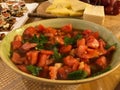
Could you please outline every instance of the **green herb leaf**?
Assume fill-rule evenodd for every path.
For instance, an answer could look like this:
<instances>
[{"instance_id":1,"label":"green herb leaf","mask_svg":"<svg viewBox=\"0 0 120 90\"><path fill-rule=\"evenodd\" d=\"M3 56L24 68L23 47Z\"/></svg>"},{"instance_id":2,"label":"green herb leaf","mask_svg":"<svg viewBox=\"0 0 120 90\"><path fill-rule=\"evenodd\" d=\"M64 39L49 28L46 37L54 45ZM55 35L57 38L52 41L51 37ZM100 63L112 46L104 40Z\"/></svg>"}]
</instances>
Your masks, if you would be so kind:
<instances>
[{"instance_id":1,"label":"green herb leaf","mask_svg":"<svg viewBox=\"0 0 120 90\"><path fill-rule=\"evenodd\" d=\"M87 77L87 73L85 71L81 70L77 70L77 71L72 72L68 74L68 79L73 80L82 79Z\"/></svg>"},{"instance_id":2,"label":"green herb leaf","mask_svg":"<svg viewBox=\"0 0 120 90\"><path fill-rule=\"evenodd\" d=\"M48 44L50 45L45 48L48 50L53 50L54 48L58 48L60 44L56 42L54 45Z\"/></svg>"},{"instance_id":3,"label":"green herb leaf","mask_svg":"<svg viewBox=\"0 0 120 90\"><path fill-rule=\"evenodd\" d=\"M61 61L62 57L63 56L59 53L57 48L56 47L52 50L54 51L53 57L57 63L58 62Z\"/></svg>"},{"instance_id":4,"label":"green herb leaf","mask_svg":"<svg viewBox=\"0 0 120 90\"><path fill-rule=\"evenodd\" d=\"M111 46L115 46L116 48L117 44L118 43L115 43L111 45L107 44L105 47L105 49L109 49Z\"/></svg>"},{"instance_id":5,"label":"green herb leaf","mask_svg":"<svg viewBox=\"0 0 120 90\"><path fill-rule=\"evenodd\" d=\"M77 40L82 38L82 35L81 34L77 34L76 36L71 38L67 37L64 38L65 45L74 44L78 41Z\"/></svg>"},{"instance_id":6,"label":"green herb leaf","mask_svg":"<svg viewBox=\"0 0 120 90\"><path fill-rule=\"evenodd\" d=\"M10 56L9 57L11 58L13 54L14 51L12 50L10 50Z\"/></svg>"},{"instance_id":7,"label":"green herb leaf","mask_svg":"<svg viewBox=\"0 0 120 90\"><path fill-rule=\"evenodd\" d=\"M73 40L74 42L73 38L65 37L64 39L65 45L72 44L73 44Z\"/></svg>"},{"instance_id":8,"label":"green herb leaf","mask_svg":"<svg viewBox=\"0 0 120 90\"><path fill-rule=\"evenodd\" d=\"M41 34L39 39L39 43L42 44L44 44L48 42L48 38L42 34Z\"/></svg>"},{"instance_id":9,"label":"green herb leaf","mask_svg":"<svg viewBox=\"0 0 120 90\"><path fill-rule=\"evenodd\" d=\"M81 33L80 35L79 32L74 38L75 41L77 41L77 40L82 38L83 37Z\"/></svg>"},{"instance_id":10,"label":"green herb leaf","mask_svg":"<svg viewBox=\"0 0 120 90\"><path fill-rule=\"evenodd\" d=\"M39 39L35 34L30 40L30 42L35 43L39 43Z\"/></svg>"},{"instance_id":11,"label":"green herb leaf","mask_svg":"<svg viewBox=\"0 0 120 90\"><path fill-rule=\"evenodd\" d=\"M27 70L31 72L33 76L34 75L35 76L39 75L39 73L42 69L42 68L31 65L29 65L28 67L27 65Z\"/></svg>"},{"instance_id":12,"label":"green herb leaf","mask_svg":"<svg viewBox=\"0 0 120 90\"><path fill-rule=\"evenodd\" d=\"M42 49L44 48L44 43L45 45L48 41L48 38L42 34L40 34L40 37L37 37L35 34L30 40L30 42L35 43L37 43L37 45L36 49L39 49L37 50Z\"/></svg>"}]
</instances>

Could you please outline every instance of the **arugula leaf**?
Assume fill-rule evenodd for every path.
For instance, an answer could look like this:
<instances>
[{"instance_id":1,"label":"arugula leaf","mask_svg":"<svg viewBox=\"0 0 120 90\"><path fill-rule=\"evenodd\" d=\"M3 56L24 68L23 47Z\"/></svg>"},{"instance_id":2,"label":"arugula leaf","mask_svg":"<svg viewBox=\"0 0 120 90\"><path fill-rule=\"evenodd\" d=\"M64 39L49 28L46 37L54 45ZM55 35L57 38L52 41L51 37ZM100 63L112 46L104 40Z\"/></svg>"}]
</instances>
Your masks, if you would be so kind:
<instances>
[{"instance_id":1,"label":"arugula leaf","mask_svg":"<svg viewBox=\"0 0 120 90\"><path fill-rule=\"evenodd\" d=\"M33 76L34 75L35 76L39 75L39 73L42 69L42 68L31 65L29 65L28 67L27 65L27 70L31 72Z\"/></svg>"},{"instance_id":2,"label":"arugula leaf","mask_svg":"<svg viewBox=\"0 0 120 90\"><path fill-rule=\"evenodd\" d=\"M81 70L77 70L77 71L72 72L68 74L68 79L73 80L82 79L87 77L87 73L85 71Z\"/></svg>"},{"instance_id":3,"label":"arugula leaf","mask_svg":"<svg viewBox=\"0 0 120 90\"><path fill-rule=\"evenodd\" d=\"M105 49L109 49L111 46L115 46L116 48L117 44L118 43L115 43L111 45L107 44L105 47Z\"/></svg>"},{"instance_id":4,"label":"arugula leaf","mask_svg":"<svg viewBox=\"0 0 120 90\"><path fill-rule=\"evenodd\" d=\"M57 63L58 62L61 61L62 57L63 56L59 53L57 48L56 47L52 50L54 51L53 57Z\"/></svg>"}]
</instances>

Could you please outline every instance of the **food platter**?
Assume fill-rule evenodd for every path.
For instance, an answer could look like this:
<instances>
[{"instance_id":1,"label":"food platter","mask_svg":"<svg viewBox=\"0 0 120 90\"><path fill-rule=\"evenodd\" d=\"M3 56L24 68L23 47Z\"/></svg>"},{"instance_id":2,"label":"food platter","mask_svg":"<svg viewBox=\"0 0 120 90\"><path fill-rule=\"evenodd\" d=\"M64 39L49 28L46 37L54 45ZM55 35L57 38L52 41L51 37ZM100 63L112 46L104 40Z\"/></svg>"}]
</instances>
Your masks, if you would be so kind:
<instances>
[{"instance_id":1,"label":"food platter","mask_svg":"<svg viewBox=\"0 0 120 90\"><path fill-rule=\"evenodd\" d=\"M82 18L82 15L74 16L67 16L69 15L65 16L57 15L48 13L47 14L46 9L51 5L53 4L49 1L45 1L41 3L36 10L37 16L37 17L41 17L45 18L43 17L48 18L52 18L50 17L54 18L59 17L57 18L61 17L59 18L63 17L76 18ZM34 15L33 14L33 16L34 16ZM36 15L35 14L35 16L36 16Z\"/></svg>"},{"instance_id":2,"label":"food platter","mask_svg":"<svg viewBox=\"0 0 120 90\"><path fill-rule=\"evenodd\" d=\"M14 30L17 28L18 28L24 24L28 19L29 18L27 14L30 13L31 13L35 10L38 5L38 3L34 3L30 4L26 3L26 6L28 10L27 12L23 13L23 16L19 17L15 17L16 21L15 22L10 28L12 30L6 31L0 31L0 35L3 34L7 34L9 31Z\"/></svg>"}]
</instances>

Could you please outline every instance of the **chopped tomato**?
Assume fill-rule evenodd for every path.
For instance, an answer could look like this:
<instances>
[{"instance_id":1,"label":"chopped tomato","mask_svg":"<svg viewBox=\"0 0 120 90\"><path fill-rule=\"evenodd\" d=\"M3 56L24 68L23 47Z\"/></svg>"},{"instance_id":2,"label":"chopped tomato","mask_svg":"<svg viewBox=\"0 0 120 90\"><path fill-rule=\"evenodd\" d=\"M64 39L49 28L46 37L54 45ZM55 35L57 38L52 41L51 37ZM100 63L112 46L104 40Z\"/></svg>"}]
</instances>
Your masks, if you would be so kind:
<instances>
[{"instance_id":1,"label":"chopped tomato","mask_svg":"<svg viewBox=\"0 0 120 90\"><path fill-rule=\"evenodd\" d=\"M49 67L47 66L45 66L41 69L43 69L40 73L40 75L39 76L44 78L48 78L49 76Z\"/></svg>"},{"instance_id":2,"label":"chopped tomato","mask_svg":"<svg viewBox=\"0 0 120 90\"><path fill-rule=\"evenodd\" d=\"M99 33L97 32L92 32L91 35L95 37L97 40L99 37Z\"/></svg>"},{"instance_id":3,"label":"chopped tomato","mask_svg":"<svg viewBox=\"0 0 120 90\"><path fill-rule=\"evenodd\" d=\"M37 32L43 32L46 28L42 25L41 24L37 26L36 27Z\"/></svg>"},{"instance_id":4,"label":"chopped tomato","mask_svg":"<svg viewBox=\"0 0 120 90\"><path fill-rule=\"evenodd\" d=\"M35 43L31 43L27 42L25 43L20 47L24 50L27 51L31 49L32 48L36 47L38 45Z\"/></svg>"},{"instance_id":5,"label":"chopped tomato","mask_svg":"<svg viewBox=\"0 0 120 90\"><path fill-rule=\"evenodd\" d=\"M57 79L57 68L54 66L50 66L49 69L50 72L49 73L51 79Z\"/></svg>"},{"instance_id":6,"label":"chopped tomato","mask_svg":"<svg viewBox=\"0 0 120 90\"><path fill-rule=\"evenodd\" d=\"M54 35L58 34L57 33L56 29L49 27L47 29L46 27L46 32L45 33L50 33ZM47 32L47 31L48 31L49 32Z\"/></svg>"},{"instance_id":7,"label":"chopped tomato","mask_svg":"<svg viewBox=\"0 0 120 90\"><path fill-rule=\"evenodd\" d=\"M72 45L66 45L68 46L63 46L60 48L60 52L63 53L67 53L71 51L72 47Z\"/></svg>"},{"instance_id":8,"label":"chopped tomato","mask_svg":"<svg viewBox=\"0 0 120 90\"><path fill-rule=\"evenodd\" d=\"M18 64L23 64L24 62L21 58L21 57L17 52L13 52L11 59L13 63Z\"/></svg>"},{"instance_id":9,"label":"chopped tomato","mask_svg":"<svg viewBox=\"0 0 120 90\"><path fill-rule=\"evenodd\" d=\"M58 78L61 79L67 79L68 74L71 72L72 72L72 68L71 68L67 66L62 66L64 67L60 67L58 70L58 76L59 74Z\"/></svg>"},{"instance_id":10,"label":"chopped tomato","mask_svg":"<svg viewBox=\"0 0 120 90\"><path fill-rule=\"evenodd\" d=\"M89 48L88 47L87 52L86 56L87 54L89 58L94 58L99 57L100 53L95 49L91 49Z\"/></svg>"},{"instance_id":11,"label":"chopped tomato","mask_svg":"<svg viewBox=\"0 0 120 90\"><path fill-rule=\"evenodd\" d=\"M72 32L72 25L70 24L68 24L64 26L61 28L62 31L68 33Z\"/></svg>"},{"instance_id":12,"label":"chopped tomato","mask_svg":"<svg viewBox=\"0 0 120 90\"><path fill-rule=\"evenodd\" d=\"M44 54L40 54L42 55L39 55L38 65L39 67L43 67L46 66L47 60L49 57L49 55Z\"/></svg>"},{"instance_id":13,"label":"chopped tomato","mask_svg":"<svg viewBox=\"0 0 120 90\"><path fill-rule=\"evenodd\" d=\"M42 54L53 55L54 52L51 50L42 50L44 49L40 50L41 55Z\"/></svg>"},{"instance_id":14,"label":"chopped tomato","mask_svg":"<svg viewBox=\"0 0 120 90\"><path fill-rule=\"evenodd\" d=\"M18 49L21 47L22 43L21 41L14 41L10 44L12 44L12 48L13 50Z\"/></svg>"},{"instance_id":15,"label":"chopped tomato","mask_svg":"<svg viewBox=\"0 0 120 90\"><path fill-rule=\"evenodd\" d=\"M16 65L18 68L19 69L24 72L26 73L30 73L27 69L25 65Z\"/></svg>"},{"instance_id":16,"label":"chopped tomato","mask_svg":"<svg viewBox=\"0 0 120 90\"><path fill-rule=\"evenodd\" d=\"M89 76L91 74L91 70L89 65L83 62L80 62L79 69L82 70L84 70Z\"/></svg>"},{"instance_id":17,"label":"chopped tomato","mask_svg":"<svg viewBox=\"0 0 120 90\"><path fill-rule=\"evenodd\" d=\"M39 51L31 51L27 53L27 57L31 65L33 65L37 63Z\"/></svg>"},{"instance_id":18,"label":"chopped tomato","mask_svg":"<svg viewBox=\"0 0 120 90\"><path fill-rule=\"evenodd\" d=\"M90 35L92 32L91 30L87 29L82 32L82 34L86 36Z\"/></svg>"},{"instance_id":19,"label":"chopped tomato","mask_svg":"<svg viewBox=\"0 0 120 90\"><path fill-rule=\"evenodd\" d=\"M36 28L31 26L32 27L29 27L25 30L23 34L26 35L30 36L34 36L36 33L37 35Z\"/></svg>"},{"instance_id":20,"label":"chopped tomato","mask_svg":"<svg viewBox=\"0 0 120 90\"><path fill-rule=\"evenodd\" d=\"M101 56L102 55L103 55L107 53L107 50L105 50L105 45L106 45L104 41L101 39L99 41L99 46L98 50Z\"/></svg>"},{"instance_id":21,"label":"chopped tomato","mask_svg":"<svg viewBox=\"0 0 120 90\"><path fill-rule=\"evenodd\" d=\"M77 47L81 46L85 46L86 41L85 38L83 38L78 40L77 41Z\"/></svg>"},{"instance_id":22,"label":"chopped tomato","mask_svg":"<svg viewBox=\"0 0 120 90\"><path fill-rule=\"evenodd\" d=\"M96 64L102 68L103 70L107 65L106 57L104 56L102 56L96 60Z\"/></svg>"},{"instance_id":23,"label":"chopped tomato","mask_svg":"<svg viewBox=\"0 0 120 90\"><path fill-rule=\"evenodd\" d=\"M87 72L88 76L89 75L91 74L91 70L89 65L88 64L84 64L84 66L83 70Z\"/></svg>"},{"instance_id":24,"label":"chopped tomato","mask_svg":"<svg viewBox=\"0 0 120 90\"><path fill-rule=\"evenodd\" d=\"M56 42L62 45L64 45L64 41L62 37L58 36L56 36L55 39Z\"/></svg>"},{"instance_id":25,"label":"chopped tomato","mask_svg":"<svg viewBox=\"0 0 120 90\"><path fill-rule=\"evenodd\" d=\"M86 45L91 48L98 48L99 47L99 43L97 39L93 36L91 36L91 35L87 37L86 40Z\"/></svg>"},{"instance_id":26,"label":"chopped tomato","mask_svg":"<svg viewBox=\"0 0 120 90\"><path fill-rule=\"evenodd\" d=\"M20 35L16 35L14 41L21 41L22 43L22 36Z\"/></svg>"},{"instance_id":27,"label":"chopped tomato","mask_svg":"<svg viewBox=\"0 0 120 90\"><path fill-rule=\"evenodd\" d=\"M76 59L71 56L66 56L63 60L65 65L72 67L74 67L72 66L76 63L80 63L76 60L78 59Z\"/></svg>"}]
</instances>

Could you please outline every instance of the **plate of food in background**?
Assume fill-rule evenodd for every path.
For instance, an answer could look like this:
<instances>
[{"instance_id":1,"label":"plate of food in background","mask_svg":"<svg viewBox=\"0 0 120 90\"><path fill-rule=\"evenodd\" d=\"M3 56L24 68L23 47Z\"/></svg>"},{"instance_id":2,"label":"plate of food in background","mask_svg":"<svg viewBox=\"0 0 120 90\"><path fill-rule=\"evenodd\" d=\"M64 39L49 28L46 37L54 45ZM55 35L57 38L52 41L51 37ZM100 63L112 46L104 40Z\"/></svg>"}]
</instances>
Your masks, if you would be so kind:
<instances>
[{"instance_id":1,"label":"plate of food in background","mask_svg":"<svg viewBox=\"0 0 120 90\"><path fill-rule=\"evenodd\" d=\"M0 3L0 40L2 40L6 34L10 31L20 27L21 26L28 20L28 16L26 15L30 12L33 12L38 5L38 3L36 3L28 4L22 1L19 2L15 1L7 1L9 2Z\"/></svg>"}]
</instances>

